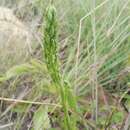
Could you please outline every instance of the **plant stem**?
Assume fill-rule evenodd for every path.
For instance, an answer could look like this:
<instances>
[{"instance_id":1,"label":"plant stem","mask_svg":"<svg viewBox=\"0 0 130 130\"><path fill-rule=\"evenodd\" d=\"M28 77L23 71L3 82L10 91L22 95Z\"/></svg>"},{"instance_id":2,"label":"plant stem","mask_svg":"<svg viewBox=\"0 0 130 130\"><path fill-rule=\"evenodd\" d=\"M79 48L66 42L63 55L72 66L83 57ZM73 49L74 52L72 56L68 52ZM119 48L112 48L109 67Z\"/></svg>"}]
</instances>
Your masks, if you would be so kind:
<instances>
[{"instance_id":1,"label":"plant stem","mask_svg":"<svg viewBox=\"0 0 130 130\"><path fill-rule=\"evenodd\" d=\"M57 90L60 96L61 101L63 109L65 115L64 118L65 116L64 122L65 120L65 126L67 130L72 130L71 127L70 122L70 118L68 112L67 99L66 101L65 94L66 94L64 90L64 80L63 80L61 75L60 72L59 62L57 54L57 27L56 12L55 8L52 4L47 8L46 13L45 21L44 36L44 44L43 42L44 48L44 54L46 62L47 67L48 69L53 82L56 87Z\"/></svg>"}]
</instances>

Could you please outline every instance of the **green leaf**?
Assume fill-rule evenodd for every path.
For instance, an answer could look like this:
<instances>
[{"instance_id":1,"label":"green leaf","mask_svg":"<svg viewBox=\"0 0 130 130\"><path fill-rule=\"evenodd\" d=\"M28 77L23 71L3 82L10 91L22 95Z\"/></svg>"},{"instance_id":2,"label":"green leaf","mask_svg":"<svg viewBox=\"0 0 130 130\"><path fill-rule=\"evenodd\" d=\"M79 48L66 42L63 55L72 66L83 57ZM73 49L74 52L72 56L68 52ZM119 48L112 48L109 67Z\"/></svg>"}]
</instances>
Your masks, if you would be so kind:
<instances>
[{"instance_id":1,"label":"green leaf","mask_svg":"<svg viewBox=\"0 0 130 130\"><path fill-rule=\"evenodd\" d=\"M29 105L27 104L18 104L11 109L13 113L14 112L21 113L25 113Z\"/></svg>"},{"instance_id":2,"label":"green leaf","mask_svg":"<svg viewBox=\"0 0 130 130\"><path fill-rule=\"evenodd\" d=\"M6 78L9 79L16 76L20 76L21 75L29 72L33 72L34 68L35 69L32 65L28 64L21 64L23 65L18 65L13 67L8 71L6 73Z\"/></svg>"},{"instance_id":3,"label":"green leaf","mask_svg":"<svg viewBox=\"0 0 130 130\"><path fill-rule=\"evenodd\" d=\"M29 63L18 65L15 66L9 69L5 74L6 75L0 76L0 82L2 82L14 77L23 75L24 74L29 73L27 74L32 73L37 73L41 74L39 73L46 74L47 74L47 69L44 63L43 63L38 60L33 59L33 61L32 59L30 63Z\"/></svg>"},{"instance_id":4,"label":"green leaf","mask_svg":"<svg viewBox=\"0 0 130 130\"><path fill-rule=\"evenodd\" d=\"M70 87L69 83L66 81L64 81L65 87L65 92L66 90L65 95L67 99L68 104L71 109L73 109L73 111L78 112L77 102L76 99L76 95L75 97L74 93Z\"/></svg>"},{"instance_id":5,"label":"green leaf","mask_svg":"<svg viewBox=\"0 0 130 130\"><path fill-rule=\"evenodd\" d=\"M13 67L6 72L5 75L4 74L1 78L0 76L0 82L6 81L7 80L16 76L19 76L26 73L31 72L34 70L34 67L29 64L21 64L23 65L18 65Z\"/></svg>"},{"instance_id":6,"label":"green leaf","mask_svg":"<svg viewBox=\"0 0 130 130\"><path fill-rule=\"evenodd\" d=\"M47 129L50 130L60 130L56 128L49 128L51 129ZM33 127L31 130L35 130Z\"/></svg>"},{"instance_id":7,"label":"green leaf","mask_svg":"<svg viewBox=\"0 0 130 130\"><path fill-rule=\"evenodd\" d=\"M124 116L123 112L118 112L114 113L114 114L112 118L112 122L115 123L120 123L122 121Z\"/></svg>"},{"instance_id":8,"label":"green leaf","mask_svg":"<svg viewBox=\"0 0 130 130\"><path fill-rule=\"evenodd\" d=\"M36 59L32 59L30 62L32 66L34 66L39 72L48 73L46 66L43 62Z\"/></svg>"},{"instance_id":9,"label":"green leaf","mask_svg":"<svg viewBox=\"0 0 130 130\"><path fill-rule=\"evenodd\" d=\"M65 84L64 88L65 86L65 99L67 100L68 106L74 113L72 113L71 117L70 115L71 125L71 129L73 130L77 130L76 125L77 120L77 116L75 115L75 111L77 114L78 110L78 109L75 94L74 96L73 92L70 87L69 83L66 81L64 81L64 86Z\"/></svg>"},{"instance_id":10,"label":"green leaf","mask_svg":"<svg viewBox=\"0 0 130 130\"><path fill-rule=\"evenodd\" d=\"M4 76L2 77L1 75L0 79L0 83L6 80L6 77Z\"/></svg>"},{"instance_id":11,"label":"green leaf","mask_svg":"<svg viewBox=\"0 0 130 130\"><path fill-rule=\"evenodd\" d=\"M45 128L45 130L50 128L50 121L48 115L47 111L48 113L48 108L46 107L41 107L43 106L39 107L37 111L35 113L33 119L34 130L44 130Z\"/></svg>"},{"instance_id":12,"label":"green leaf","mask_svg":"<svg viewBox=\"0 0 130 130\"><path fill-rule=\"evenodd\" d=\"M125 99L130 100L130 95L126 94L124 98L127 98Z\"/></svg>"}]
</instances>

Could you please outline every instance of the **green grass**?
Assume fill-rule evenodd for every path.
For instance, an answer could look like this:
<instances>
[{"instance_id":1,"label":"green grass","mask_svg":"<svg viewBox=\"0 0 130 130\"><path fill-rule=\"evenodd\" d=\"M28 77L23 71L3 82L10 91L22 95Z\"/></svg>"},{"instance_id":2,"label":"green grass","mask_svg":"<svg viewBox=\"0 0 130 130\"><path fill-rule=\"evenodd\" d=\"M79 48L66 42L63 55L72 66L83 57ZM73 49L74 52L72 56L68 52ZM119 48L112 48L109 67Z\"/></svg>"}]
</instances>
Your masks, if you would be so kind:
<instances>
[{"instance_id":1,"label":"green grass","mask_svg":"<svg viewBox=\"0 0 130 130\"><path fill-rule=\"evenodd\" d=\"M40 53L38 56L33 55L28 58L24 64L14 66L1 75L0 80L1 85L0 89L1 93L0 96L7 98L1 101L1 109L0 120L5 124L12 122L15 124L10 126L10 129L23 130L23 129L36 130L53 129L60 130L77 130L106 129L115 130L117 126L121 129L128 129L129 124L128 124L127 120L129 116L126 112L121 104L121 99L125 97L129 101L129 97L126 93L129 89L129 79L130 37L130 18L129 14L130 8L130 0L74 0L57 0L50 6L50 1L34 0L30 3L25 0L17 1L13 0L8 3L2 3L4 5L17 10L17 16L23 20L30 30L32 29L31 22L34 22L36 18L41 19L37 24L40 24L39 28L34 27L34 37L37 37L36 43L41 45L39 50L35 50ZM17 99L15 105L13 102L12 96ZM24 5L22 8L15 8ZM127 107L130 105L127 102ZM19 63L20 61L15 62Z\"/></svg>"}]
</instances>

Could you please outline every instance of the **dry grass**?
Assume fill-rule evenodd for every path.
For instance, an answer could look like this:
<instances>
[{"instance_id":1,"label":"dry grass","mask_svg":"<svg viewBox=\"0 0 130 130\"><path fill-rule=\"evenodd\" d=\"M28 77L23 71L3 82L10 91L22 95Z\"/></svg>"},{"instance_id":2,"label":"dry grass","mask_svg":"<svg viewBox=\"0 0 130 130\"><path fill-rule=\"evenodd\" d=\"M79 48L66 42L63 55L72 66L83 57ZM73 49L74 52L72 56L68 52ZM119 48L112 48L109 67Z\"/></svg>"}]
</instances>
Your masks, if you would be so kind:
<instances>
[{"instance_id":1,"label":"dry grass","mask_svg":"<svg viewBox=\"0 0 130 130\"><path fill-rule=\"evenodd\" d=\"M30 52L31 54L32 48L32 39L33 41L32 35L29 31L26 25L23 23L14 15L12 10L8 8L2 7L0 7L0 41L0 57L1 61L0 62L1 66L1 70L4 70L10 67L15 64L17 64L19 63L19 59L21 59L21 62L25 60L29 55Z\"/></svg>"}]
</instances>

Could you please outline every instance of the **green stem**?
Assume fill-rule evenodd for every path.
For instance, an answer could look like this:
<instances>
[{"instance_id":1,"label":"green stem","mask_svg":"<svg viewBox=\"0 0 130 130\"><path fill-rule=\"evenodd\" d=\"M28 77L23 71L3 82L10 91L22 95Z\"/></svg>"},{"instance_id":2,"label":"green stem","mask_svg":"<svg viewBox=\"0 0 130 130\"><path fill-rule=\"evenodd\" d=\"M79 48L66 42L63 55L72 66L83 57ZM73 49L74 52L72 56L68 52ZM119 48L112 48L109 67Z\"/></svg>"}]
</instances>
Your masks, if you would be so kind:
<instances>
[{"instance_id":1,"label":"green stem","mask_svg":"<svg viewBox=\"0 0 130 130\"><path fill-rule=\"evenodd\" d=\"M44 44L43 42L44 48L44 54L46 62L47 67L48 69L53 82L57 89L60 97L63 109L65 116L64 115L65 126L67 130L72 130L71 127L70 122L70 118L68 112L67 99L65 97L66 94L64 90L64 81L61 76L60 71L59 63L57 53L57 29L56 12L55 8L52 4L47 8L45 20L44 37Z\"/></svg>"}]
</instances>

